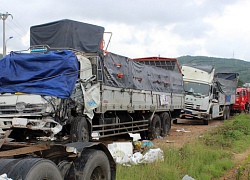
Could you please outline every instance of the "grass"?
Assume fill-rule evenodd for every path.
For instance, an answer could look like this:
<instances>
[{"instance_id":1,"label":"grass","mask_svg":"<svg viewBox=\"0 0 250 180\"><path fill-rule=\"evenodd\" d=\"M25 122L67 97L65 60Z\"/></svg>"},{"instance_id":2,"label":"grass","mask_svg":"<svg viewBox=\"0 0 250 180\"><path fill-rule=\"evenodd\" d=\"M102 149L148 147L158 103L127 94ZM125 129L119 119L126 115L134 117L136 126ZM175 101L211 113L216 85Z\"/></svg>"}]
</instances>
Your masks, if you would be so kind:
<instances>
[{"instance_id":1,"label":"grass","mask_svg":"<svg viewBox=\"0 0 250 180\"><path fill-rule=\"evenodd\" d=\"M117 173L117 180L131 180L129 179L138 180L150 180L154 179L161 180L178 180L183 178L183 176L187 174L197 180L205 180L218 179L223 176L226 172L234 167L235 163L233 160L233 153L239 153L243 152L250 147L250 115L246 114L241 114L236 116L231 120L226 121L223 125L214 129L195 141L184 145L182 148L177 148L173 147L169 148L165 147L160 147L164 152L164 161L160 161L148 164L138 165L133 165L129 168L118 164ZM244 171L250 169L247 165L250 163L250 157L247 157L245 164L237 169L236 168L235 179L240 179Z\"/></svg>"}]
</instances>

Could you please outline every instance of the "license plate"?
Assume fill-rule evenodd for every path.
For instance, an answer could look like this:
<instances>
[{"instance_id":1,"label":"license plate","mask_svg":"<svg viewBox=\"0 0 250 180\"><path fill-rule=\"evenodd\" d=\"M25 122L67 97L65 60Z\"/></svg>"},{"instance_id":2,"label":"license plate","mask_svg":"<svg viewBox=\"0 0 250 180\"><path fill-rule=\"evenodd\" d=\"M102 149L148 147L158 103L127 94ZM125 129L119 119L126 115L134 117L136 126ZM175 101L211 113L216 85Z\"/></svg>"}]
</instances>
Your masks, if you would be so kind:
<instances>
[{"instance_id":1,"label":"license plate","mask_svg":"<svg viewBox=\"0 0 250 180\"><path fill-rule=\"evenodd\" d=\"M26 127L26 126L28 122L27 118L13 118L12 122L12 126L17 127Z\"/></svg>"}]
</instances>

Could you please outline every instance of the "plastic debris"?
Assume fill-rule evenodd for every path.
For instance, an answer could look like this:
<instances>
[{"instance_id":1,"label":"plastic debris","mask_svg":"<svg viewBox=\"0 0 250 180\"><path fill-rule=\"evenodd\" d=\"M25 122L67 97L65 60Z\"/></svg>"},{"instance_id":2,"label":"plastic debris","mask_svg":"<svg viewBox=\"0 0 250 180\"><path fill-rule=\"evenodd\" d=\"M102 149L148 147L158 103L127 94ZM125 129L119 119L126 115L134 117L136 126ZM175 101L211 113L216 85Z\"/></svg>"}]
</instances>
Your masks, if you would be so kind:
<instances>
[{"instance_id":1,"label":"plastic debris","mask_svg":"<svg viewBox=\"0 0 250 180\"><path fill-rule=\"evenodd\" d=\"M180 130L177 129L176 131L179 132L190 132L192 131L187 131L183 128Z\"/></svg>"},{"instance_id":2,"label":"plastic debris","mask_svg":"<svg viewBox=\"0 0 250 180\"><path fill-rule=\"evenodd\" d=\"M151 163L158 160L164 161L164 156L163 151L159 148L155 148L157 149L149 149L149 151L144 155L144 159L143 159L142 163Z\"/></svg>"},{"instance_id":3,"label":"plastic debris","mask_svg":"<svg viewBox=\"0 0 250 180\"><path fill-rule=\"evenodd\" d=\"M145 140L142 142L142 143L141 147L144 148L148 147L149 148L153 146L153 142Z\"/></svg>"},{"instance_id":4,"label":"plastic debris","mask_svg":"<svg viewBox=\"0 0 250 180\"><path fill-rule=\"evenodd\" d=\"M144 155L140 152L132 153L133 150L131 142L118 142L120 143L116 143L108 144L108 148L116 163L125 165L134 164L151 163L158 160L164 161L164 156L163 152L160 148L150 149ZM145 142L144 143L144 147L146 147L146 144L150 146L154 145L153 144L151 141L147 141Z\"/></svg>"},{"instance_id":5,"label":"plastic debris","mask_svg":"<svg viewBox=\"0 0 250 180\"><path fill-rule=\"evenodd\" d=\"M13 180L10 178L8 178L6 173L1 175L0 176L0 180Z\"/></svg>"},{"instance_id":6,"label":"plastic debris","mask_svg":"<svg viewBox=\"0 0 250 180\"><path fill-rule=\"evenodd\" d=\"M137 141L141 139L141 137L139 133L129 133L130 137L134 138L133 139L133 141Z\"/></svg>"},{"instance_id":7,"label":"plastic debris","mask_svg":"<svg viewBox=\"0 0 250 180\"><path fill-rule=\"evenodd\" d=\"M157 139L161 139L162 141L163 137L161 136L157 136Z\"/></svg>"},{"instance_id":8,"label":"plastic debris","mask_svg":"<svg viewBox=\"0 0 250 180\"><path fill-rule=\"evenodd\" d=\"M190 176L186 174L182 179L183 180L196 180Z\"/></svg>"},{"instance_id":9,"label":"plastic debris","mask_svg":"<svg viewBox=\"0 0 250 180\"><path fill-rule=\"evenodd\" d=\"M133 144L134 150L139 151L140 151L140 150L142 146L142 142L140 141L133 141Z\"/></svg>"},{"instance_id":10,"label":"plastic debris","mask_svg":"<svg viewBox=\"0 0 250 180\"><path fill-rule=\"evenodd\" d=\"M176 141L172 140L166 140L166 143L174 143Z\"/></svg>"},{"instance_id":11,"label":"plastic debris","mask_svg":"<svg viewBox=\"0 0 250 180\"><path fill-rule=\"evenodd\" d=\"M133 153L133 146L131 142L115 142L111 144L108 144L108 148L115 161L119 164L123 164L130 163L130 158L132 157Z\"/></svg>"}]
</instances>

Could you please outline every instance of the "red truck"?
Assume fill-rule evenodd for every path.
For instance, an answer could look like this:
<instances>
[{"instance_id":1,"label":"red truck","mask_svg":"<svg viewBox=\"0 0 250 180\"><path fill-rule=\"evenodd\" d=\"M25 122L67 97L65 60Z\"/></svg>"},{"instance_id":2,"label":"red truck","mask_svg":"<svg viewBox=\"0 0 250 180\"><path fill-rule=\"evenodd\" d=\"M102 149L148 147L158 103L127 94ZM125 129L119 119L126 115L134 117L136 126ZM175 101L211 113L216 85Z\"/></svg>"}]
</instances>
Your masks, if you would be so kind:
<instances>
[{"instance_id":1,"label":"red truck","mask_svg":"<svg viewBox=\"0 0 250 180\"><path fill-rule=\"evenodd\" d=\"M233 106L233 111L236 112L249 112L250 107L249 102L250 104L250 87L240 87L236 89L236 97L235 104Z\"/></svg>"}]
</instances>

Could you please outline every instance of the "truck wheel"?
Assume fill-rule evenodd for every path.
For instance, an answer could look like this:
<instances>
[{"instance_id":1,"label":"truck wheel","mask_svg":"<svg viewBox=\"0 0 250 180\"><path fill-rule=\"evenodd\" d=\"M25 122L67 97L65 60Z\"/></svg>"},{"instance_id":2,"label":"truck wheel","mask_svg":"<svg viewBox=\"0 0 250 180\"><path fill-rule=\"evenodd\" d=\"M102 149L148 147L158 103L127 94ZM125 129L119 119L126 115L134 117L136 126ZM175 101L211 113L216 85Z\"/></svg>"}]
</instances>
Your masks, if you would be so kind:
<instances>
[{"instance_id":1,"label":"truck wheel","mask_svg":"<svg viewBox=\"0 0 250 180\"><path fill-rule=\"evenodd\" d=\"M64 177L66 177L72 164L72 163L65 160L61 161L58 165L58 168L61 173L61 174L64 180Z\"/></svg>"},{"instance_id":2,"label":"truck wheel","mask_svg":"<svg viewBox=\"0 0 250 180\"><path fill-rule=\"evenodd\" d=\"M223 115L219 118L222 120L226 120L227 116L227 108L225 107L223 111Z\"/></svg>"},{"instance_id":3,"label":"truck wheel","mask_svg":"<svg viewBox=\"0 0 250 180\"><path fill-rule=\"evenodd\" d=\"M162 125L162 132L161 134L163 137L166 136L171 128L171 119L168 113L166 111L164 114L163 112L160 116Z\"/></svg>"},{"instance_id":4,"label":"truck wheel","mask_svg":"<svg viewBox=\"0 0 250 180\"><path fill-rule=\"evenodd\" d=\"M38 158L30 158L28 159L23 159L20 161L14 166L12 168L9 172L8 175L9 178L14 179L33 180L44 180L42 179L51 180L61 180L63 179L56 165L51 161L46 159Z\"/></svg>"},{"instance_id":5,"label":"truck wheel","mask_svg":"<svg viewBox=\"0 0 250 180\"><path fill-rule=\"evenodd\" d=\"M159 116L158 115L154 115L153 119L151 123L151 132L149 133L149 137L150 139L154 139L161 135L161 120Z\"/></svg>"},{"instance_id":6,"label":"truck wheel","mask_svg":"<svg viewBox=\"0 0 250 180\"><path fill-rule=\"evenodd\" d=\"M204 119L203 122L204 125L208 125L208 121L210 120Z\"/></svg>"},{"instance_id":7,"label":"truck wheel","mask_svg":"<svg viewBox=\"0 0 250 180\"><path fill-rule=\"evenodd\" d=\"M74 167L72 166L69 172L69 176L65 179L83 179L90 180L94 179L98 180L104 179L102 180L107 180L111 179L111 171L109 162L108 158L104 152L99 150L93 149L88 149L83 152L81 157L77 158L75 162L74 163Z\"/></svg>"},{"instance_id":8,"label":"truck wheel","mask_svg":"<svg viewBox=\"0 0 250 180\"><path fill-rule=\"evenodd\" d=\"M227 111L227 115L226 119L229 119L230 117L230 107L228 106L226 107Z\"/></svg>"},{"instance_id":9,"label":"truck wheel","mask_svg":"<svg viewBox=\"0 0 250 180\"><path fill-rule=\"evenodd\" d=\"M74 119L71 125L70 136L70 141L73 142L88 142L90 139L88 126L87 121L85 117L77 116L79 117L74 118Z\"/></svg>"},{"instance_id":10,"label":"truck wheel","mask_svg":"<svg viewBox=\"0 0 250 180\"><path fill-rule=\"evenodd\" d=\"M6 174L11 170L13 166L21 160L22 159L0 159L0 175L6 173Z\"/></svg>"},{"instance_id":11,"label":"truck wheel","mask_svg":"<svg viewBox=\"0 0 250 180\"><path fill-rule=\"evenodd\" d=\"M174 119L173 122L173 124L178 124L178 120L176 119Z\"/></svg>"}]
</instances>

